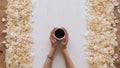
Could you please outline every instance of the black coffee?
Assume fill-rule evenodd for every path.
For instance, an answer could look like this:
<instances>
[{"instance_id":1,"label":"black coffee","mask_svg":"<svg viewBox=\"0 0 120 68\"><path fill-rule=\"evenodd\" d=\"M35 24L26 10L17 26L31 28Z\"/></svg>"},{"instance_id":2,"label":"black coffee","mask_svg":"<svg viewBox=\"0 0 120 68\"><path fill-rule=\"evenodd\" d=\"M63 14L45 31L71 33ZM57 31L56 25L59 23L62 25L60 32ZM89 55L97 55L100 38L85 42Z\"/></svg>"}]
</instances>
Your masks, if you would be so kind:
<instances>
[{"instance_id":1,"label":"black coffee","mask_svg":"<svg viewBox=\"0 0 120 68\"><path fill-rule=\"evenodd\" d=\"M65 34L64 30L61 29L57 29L55 32L55 36L58 38L63 38Z\"/></svg>"}]
</instances>

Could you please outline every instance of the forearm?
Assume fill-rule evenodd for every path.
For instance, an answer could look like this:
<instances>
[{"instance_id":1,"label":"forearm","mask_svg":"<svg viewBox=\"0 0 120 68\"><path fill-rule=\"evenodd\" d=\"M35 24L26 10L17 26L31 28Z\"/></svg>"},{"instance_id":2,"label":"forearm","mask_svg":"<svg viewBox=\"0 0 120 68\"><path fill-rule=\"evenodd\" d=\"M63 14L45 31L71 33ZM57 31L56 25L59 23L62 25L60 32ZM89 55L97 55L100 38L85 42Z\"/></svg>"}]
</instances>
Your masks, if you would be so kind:
<instances>
[{"instance_id":1,"label":"forearm","mask_svg":"<svg viewBox=\"0 0 120 68\"><path fill-rule=\"evenodd\" d=\"M53 48L51 48L46 60L44 66L43 64L43 68L52 68L52 64L54 55L55 53L55 49Z\"/></svg>"},{"instance_id":2,"label":"forearm","mask_svg":"<svg viewBox=\"0 0 120 68\"><path fill-rule=\"evenodd\" d=\"M62 50L65 61L66 65L66 68L75 68L75 67L71 59L67 50L68 49L64 49Z\"/></svg>"}]
</instances>

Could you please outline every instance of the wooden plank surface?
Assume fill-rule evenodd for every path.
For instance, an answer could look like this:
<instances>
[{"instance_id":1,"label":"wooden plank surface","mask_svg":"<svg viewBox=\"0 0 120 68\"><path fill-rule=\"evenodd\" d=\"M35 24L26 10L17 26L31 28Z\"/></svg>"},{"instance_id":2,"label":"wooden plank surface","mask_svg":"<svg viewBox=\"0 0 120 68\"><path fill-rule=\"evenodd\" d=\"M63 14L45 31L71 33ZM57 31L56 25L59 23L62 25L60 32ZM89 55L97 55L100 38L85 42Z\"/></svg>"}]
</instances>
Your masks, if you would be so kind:
<instances>
[{"instance_id":1,"label":"wooden plank surface","mask_svg":"<svg viewBox=\"0 0 120 68\"><path fill-rule=\"evenodd\" d=\"M3 40L5 40L5 38L4 38L6 35L7 34L1 33L2 31L3 30L7 27L4 26L7 21L3 23L1 20L2 18L6 18L5 9L6 11L7 0L0 0L0 68L6 68L5 65L5 61L4 63L5 59L5 52L6 54L5 49L6 49L4 45L3 43L2 45ZM116 34L117 36L117 40L119 43L119 47L118 45L115 49L115 53L119 54L118 55L118 58L116 59L114 64L115 64L117 68L120 68L120 22L119 22L116 27L118 28L118 30ZM119 19L120 21L120 13L118 13L118 8L120 11L120 5L118 6L116 6L115 9L114 13L118 20ZM119 1L120 3L120 0L118 0Z\"/></svg>"},{"instance_id":2,"label":"wooden plank surface","mask_svg":"<svg viewBox=\"0 0 120 68\"><path fill-rule=\"evenodd\" d=\"M2 45L2 43L5 39L6 34L5 33L1 33L6 27L5 28L5 23L8 21L2 22L2 18L6 18L5 9L6 11L7 0L0 0L0 68L6 68L5 61L5 56L6 50L4 49L6 49L3 43Z\"/></svg>"},{"instance_id":3,"label":"wooden plank surface","mask_svg":"<svg viewBox=\"0 0 120 68\"><path fill-rule=\"evenodd\" d=\"M118 58L116 59L114 63L117 68L120 68L120 22L119 22L116 27L118 30L116 34L117 36L117 40L119 44L115 49L115 54L116 52L118 54ZM114 13L117 19L120 20L120 13L117 11L120 10L120 4L119 5L115 7L115 9ZM120 0L118 0L119 4L120 2Z\"/></svg>"}]
</instances>

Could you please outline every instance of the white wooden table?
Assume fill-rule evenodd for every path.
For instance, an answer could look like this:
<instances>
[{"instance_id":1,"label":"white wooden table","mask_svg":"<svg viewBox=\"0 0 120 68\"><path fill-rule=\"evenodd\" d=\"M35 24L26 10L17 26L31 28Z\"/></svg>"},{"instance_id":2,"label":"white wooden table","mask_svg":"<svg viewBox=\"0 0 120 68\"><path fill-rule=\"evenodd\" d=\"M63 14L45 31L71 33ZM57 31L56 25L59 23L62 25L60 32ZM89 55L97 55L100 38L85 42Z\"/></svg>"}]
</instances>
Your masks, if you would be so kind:
<instances>
[{"instance_id":1,"label":"white wooden table","mask_svg":"<svg viewBox=\"0 0 120 68\"><path fill-rule=\"evenodd\" d=\"M34 9L34 20L35 22L33 26L34 29L33 34L34 42L33 46L33 50L35 54L34 63L34 68L41 68L45 61L47 56L50 49L50 43L49 38L50 32L55 26L60 27L58 26L63 26L67 29L69 33L69 37L68 50L70 54L71 58L73 61L76 67L77 68L88 68L88 64L87 66L85 51L84 52L85 47L84 45L85 41L84 34L86 30L85 7L85 0L36 0L35 6ZM60 49L58 49L55 56L53 64L53 68L65 68L65 64L64 59L61 53Z\"/></svg>"}]
</instances>

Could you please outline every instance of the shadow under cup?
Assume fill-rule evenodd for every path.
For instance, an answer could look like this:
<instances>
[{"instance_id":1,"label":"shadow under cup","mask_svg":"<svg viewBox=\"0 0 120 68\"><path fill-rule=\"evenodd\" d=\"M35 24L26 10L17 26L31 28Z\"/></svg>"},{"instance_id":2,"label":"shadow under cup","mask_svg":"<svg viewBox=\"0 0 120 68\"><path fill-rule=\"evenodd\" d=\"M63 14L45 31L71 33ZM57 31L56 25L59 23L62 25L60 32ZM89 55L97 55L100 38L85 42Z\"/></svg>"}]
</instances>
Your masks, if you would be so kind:
<instances>
[{"instance_id":1,"label":"shadow under cup","mask_svg":"<svg viewBox=\"0 0 120 68\"><path fill-rule=\"evenodd\" d=\"M58 28L55 32L54 34L56 39L58 40L62 40L64 38L65 34L64 30L60 28Z\"/></svg>"}]
</instances>

